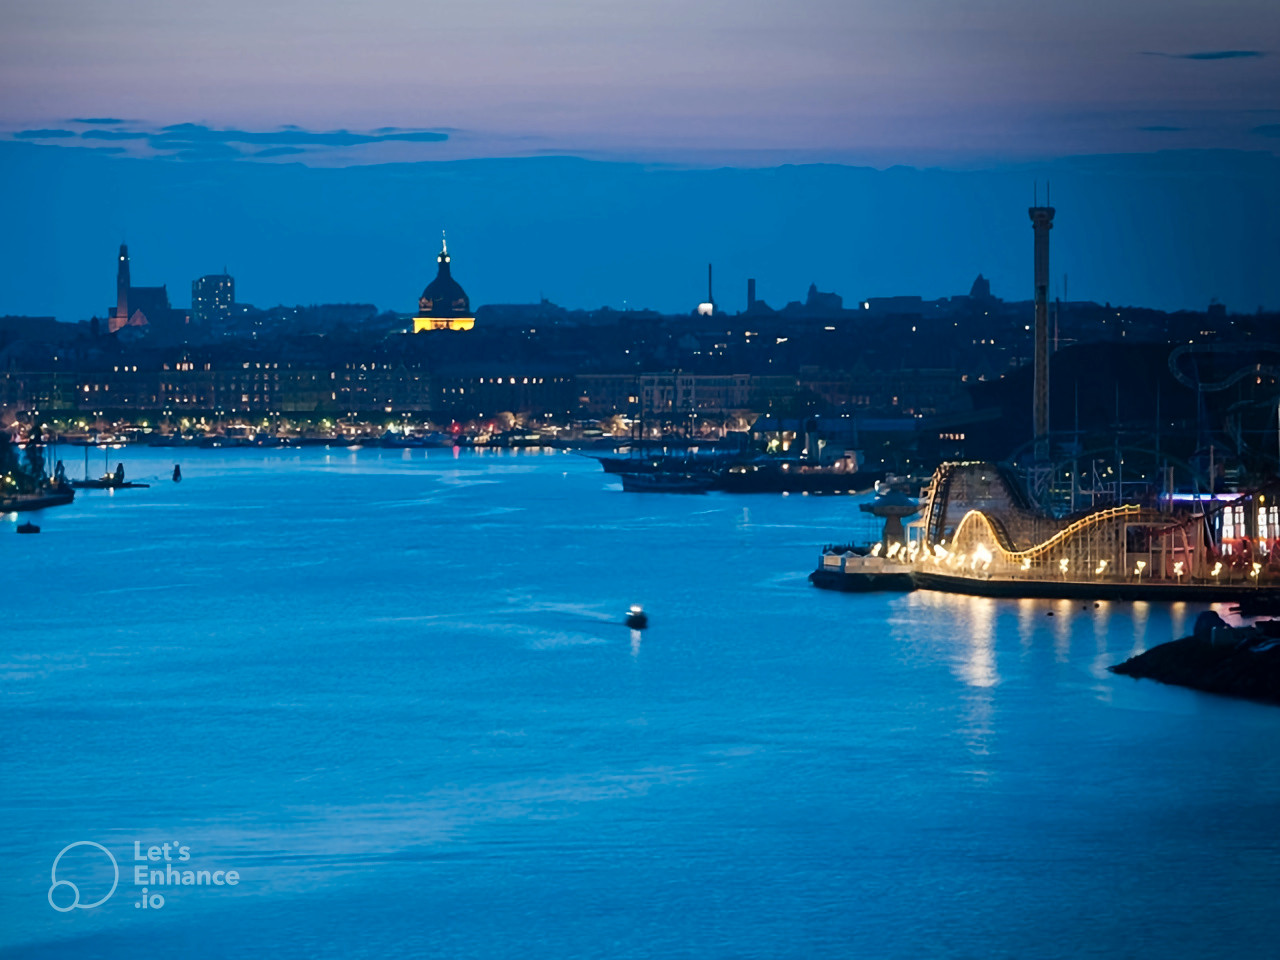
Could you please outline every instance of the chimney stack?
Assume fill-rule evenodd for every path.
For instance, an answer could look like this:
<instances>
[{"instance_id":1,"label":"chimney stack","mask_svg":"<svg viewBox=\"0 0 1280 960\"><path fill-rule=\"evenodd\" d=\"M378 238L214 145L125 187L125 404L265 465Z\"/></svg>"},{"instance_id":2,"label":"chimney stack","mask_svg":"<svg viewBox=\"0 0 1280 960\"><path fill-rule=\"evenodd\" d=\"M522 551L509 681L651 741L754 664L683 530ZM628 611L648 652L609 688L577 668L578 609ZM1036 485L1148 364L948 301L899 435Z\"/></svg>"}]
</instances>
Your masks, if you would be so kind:
<instances>
[{"instance_id":1,"label":"chimney stack","mask_svg":"<svg viewBox=\"0 0 1280 960\"><path fill-rule=\"evenodd\" d=\"M1054 207L1037 205L1028 209L1034 232L1034 277L1035 329L1034 352L1034 393L1033 397L1035 462L1039 465L1047 464L1050 458L1049 439L1049 362L1048 337L1049 232L1052 228L1055 211Z\"/></svg>"}]
</instances>

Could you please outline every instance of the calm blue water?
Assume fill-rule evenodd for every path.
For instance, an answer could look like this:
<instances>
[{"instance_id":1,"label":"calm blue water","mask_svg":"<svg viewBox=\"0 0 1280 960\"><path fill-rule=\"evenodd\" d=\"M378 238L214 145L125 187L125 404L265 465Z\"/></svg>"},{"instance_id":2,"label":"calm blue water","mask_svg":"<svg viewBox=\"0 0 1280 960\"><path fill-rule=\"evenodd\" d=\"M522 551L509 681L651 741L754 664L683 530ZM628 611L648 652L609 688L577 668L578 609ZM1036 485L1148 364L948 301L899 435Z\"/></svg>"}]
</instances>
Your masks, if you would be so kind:
<instances>
[{"instance_id":1,"label":"calm blue water","mask_svg":"<svg viewBox=\"0 0 1280 960\"><path fill-rule=\"evenodd\" d=\"M0 633L0 953L7 957L241 956L306 957L1161 957L1274 956L1279 935L1280 710L1109 675L1106 666L1179 633L1195 608L976 600L931 594L850 596L816 592L805 581L820 542L844 538L862 521L853 498L626 495L591 462L566 454L363 451L125 451L111 459L160 482L149 490L83 494L73 506L43 514L38 538L0 527L5 612ZM55 912L48 902L53 857L79 839L100 842L118 858L122 881L102 907ZM133 843L187 845L190 868L238 871L238 886L165 886L163 908L138 907ZM79 846L64 857L87 902L110 887L106 855ZM653 624L638 643L617 621L630 602L645 603ZM175 458L183 463L184 483L166 480Z\"/></svg>"}]
</instances>

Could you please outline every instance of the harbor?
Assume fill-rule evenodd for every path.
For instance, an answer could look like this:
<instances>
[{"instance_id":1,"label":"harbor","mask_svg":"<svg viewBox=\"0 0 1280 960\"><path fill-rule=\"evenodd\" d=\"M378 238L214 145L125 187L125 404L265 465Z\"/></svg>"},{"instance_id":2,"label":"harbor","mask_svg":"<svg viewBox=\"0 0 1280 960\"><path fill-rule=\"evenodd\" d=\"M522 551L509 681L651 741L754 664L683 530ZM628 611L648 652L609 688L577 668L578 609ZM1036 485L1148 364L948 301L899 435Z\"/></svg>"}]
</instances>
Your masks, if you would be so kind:
<instances>
[{"instance_id":1,"label":"harbor","mask_svg":"<svg viewBox=\"0 0 1280 960\"><path fill-rule=\"evenodd\" d=\"M139 750L164 774L147 776L148 809L173 811L163 833L246 879L221 901L176 895L160 914L171 951L233 955L242 944L288 959L315 953L298 924L359 953L335 916L341 903L376 927L379 948L420 935L423 915L440 938L550 959L644 931L646 950L716 952L718 924L779 956L794 948L799 917L810 955L927 956L949 936L1023 956L1058 938L1073 949L1199 957L1248 946L1276 929L1269 891L1275 863L1248 816L1204 817L1207 809L1264 810L1280 786L1274 748L1280 710L1113 674L1108 667L1193 629L1197 604L988 599L923 590L865 595L818 594L804 579L828 531L872 530L862 497L625 495L593 462L560 451L200 449L182 453L184 482L122 493L89 490L38 520L45 532L3 548L57 593L12 590L0 651L8 672L0 719L14 744L0 763L9 857L40 866L31 884L0 889L9 937L61 958L137 948L139 911L114 900L93 916L92 941L69 939L44 897L63 822L102 824L88 836L123 852L161 826L123 806L137 795ZM162 477L175 458L167 448L119 453L130 476ZM1207 900L1195 885L1226 848L1243 851ZM638 602L650 618L637 646L620 620ZM1059 908L1066 901L1095 919L1083 930ZM1223 899L1245 920L1226 929L1218 921ZM588 923L578 913L594 897L610 907ZM407 576L425 572L429 589L406 589ZM876 922L857 922L874 897ZM702 894L738 890L721 904Z\"/></svg>"}]
</instances>

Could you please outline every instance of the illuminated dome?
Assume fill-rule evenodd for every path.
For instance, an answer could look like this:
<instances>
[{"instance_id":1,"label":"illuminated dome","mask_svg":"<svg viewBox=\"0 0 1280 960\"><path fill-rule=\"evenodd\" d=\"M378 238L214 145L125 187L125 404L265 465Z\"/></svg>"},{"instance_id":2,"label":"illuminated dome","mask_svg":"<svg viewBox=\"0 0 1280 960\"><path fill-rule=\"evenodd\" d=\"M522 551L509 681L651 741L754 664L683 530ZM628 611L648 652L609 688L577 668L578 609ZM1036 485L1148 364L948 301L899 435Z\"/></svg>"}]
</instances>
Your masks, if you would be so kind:
<instances>
[{"instance_id":1,"label":"illuminated dome","mask_svg":"<svg viewBox=\"0 0 1280 960\"><path fill-rule=\"evenodd\" d=\"M419 300L420 316L445 317L470 316L469 300L461 285L451 277L450 258L447 249L447 244L442 244L442 249L437 257L438 265L438 275L426 286Z\"/></svg>"}]
</instances>

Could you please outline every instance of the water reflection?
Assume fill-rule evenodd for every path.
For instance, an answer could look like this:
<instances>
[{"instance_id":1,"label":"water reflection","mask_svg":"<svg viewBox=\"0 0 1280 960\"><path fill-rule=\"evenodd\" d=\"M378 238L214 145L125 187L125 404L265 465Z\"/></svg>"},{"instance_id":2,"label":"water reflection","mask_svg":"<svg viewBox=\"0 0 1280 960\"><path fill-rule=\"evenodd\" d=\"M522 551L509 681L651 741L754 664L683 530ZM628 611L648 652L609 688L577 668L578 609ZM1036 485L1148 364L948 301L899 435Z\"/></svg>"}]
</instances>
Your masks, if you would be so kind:
<instances>
[{"instance_id":1,"label":"water reflection","mask_svg":"<svg viewBox=\"0 0 1280 960\"><path fill-rule=\"evenodd\" d=\"M1145 652L1146 646L1146 634L1150 613L1150 603L1145 601L1136 601L1131 606L1131 614L1133 622L1133 644L1128 656L1133 657Z\"/></svg>"},{"instance_id":2,"label":"water reflection","mask_svg":"<svg viewBox=\"0 0 1280 960\"><path fill-rule=\"evenodd\" d=\"M1038 614L1043 616L1036 601L1028 598L1018 599L1018 621L1019 639L1024 649L1030 648L1035 628L1035 621Z\"/></svg>"},{"instance_id":3,"label":"water reflection","mask_svg":"<svg viewBox=\"0 0 1280 960\"><path fill-rule=\"evenodd\" d=\"M1061 600L1055 603L1053 628L1055 658L1058 663L1067 663L1070 658L1071 634L1072 624L1071 620L1074 610L1073 601Z\"/></svg>"},{"instance_id":4,"label":"water reflection","mask_svg":"<svg viewBox=\"0 0 1280 960\"><path fill-rule=\"evenodd\" d=\"M1114 658L1108 651L1110 622L1114 604L1109 601L1099 601L1094 604L1093 611L1093 625L1096 655L1092 663L1092 672L1095 677L1101 680L1107 679L1110 675L1107 668L1114 662Z\"/></svg>"},{"instance_id":5,"label":"water reflection","mask_svg":"<svg viewBox=\"0 0 1280 960\"><path fill-rule=\"evenodd\" d=\"M969 624L968 655L962 668L962 676L970 686L986 688L995 686L999 681L996 664L994 623L997 601L989 598L969 598Z\"/></svg>"}]
</instances>

